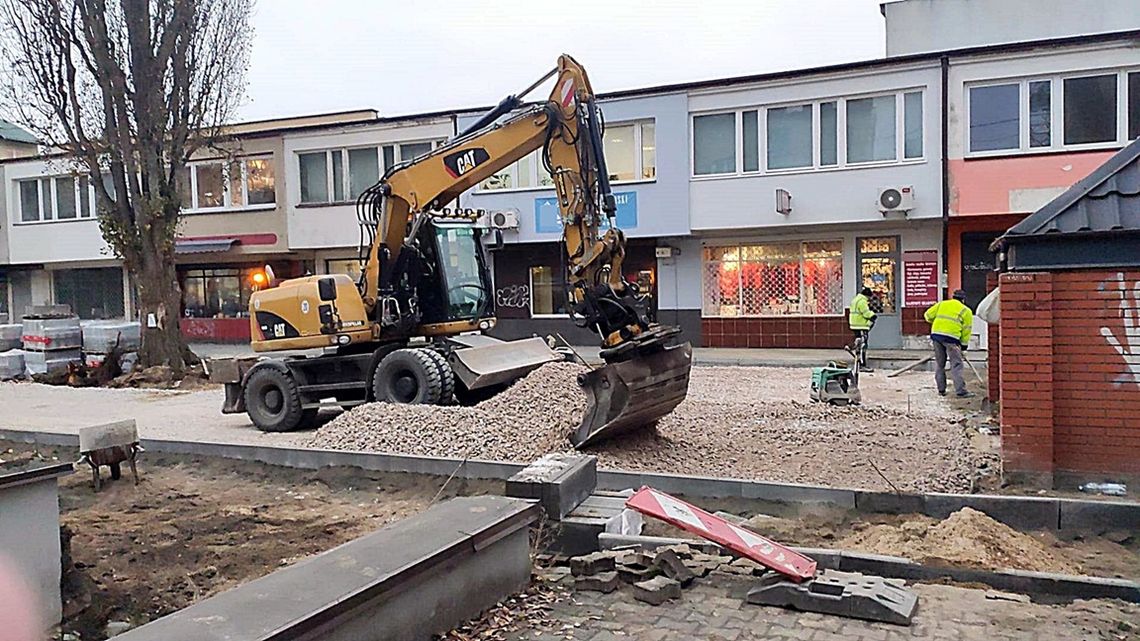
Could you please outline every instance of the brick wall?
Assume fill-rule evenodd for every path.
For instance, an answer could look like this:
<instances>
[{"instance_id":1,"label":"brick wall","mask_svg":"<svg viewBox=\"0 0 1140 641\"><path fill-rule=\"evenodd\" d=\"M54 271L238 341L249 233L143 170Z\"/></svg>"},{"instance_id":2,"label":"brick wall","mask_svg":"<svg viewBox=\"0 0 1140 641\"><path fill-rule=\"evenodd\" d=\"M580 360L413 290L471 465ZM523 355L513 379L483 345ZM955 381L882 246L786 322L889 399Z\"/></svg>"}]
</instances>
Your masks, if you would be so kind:
<instances>
[{"instance_id":1,"label":"brick wall","mask_svg":"<svg viewBox=\"0 0 1140 641\"><path fill-rule=\"evenodd\" d=\"M840 348L851 342L852 336L845 316L790 316L786 317L741 318L705 318L701 320L703 345L709 347L759 348Z\"/></svg>"},{"instance_id":2,"label":"brick wall","mask_svg":"<svg viewBox=\"0 0 1140 641\"><path fill-rule=\"evenodd\" d=\"M1057 476L1087 478L1140 480L1140 299L1140 270L1118 271L1097 270L1050 273L1018 273L1001 275L1000 377L1002 449L1005 471L1015 481L1054 483Z\"/></svg>"}]
</instances>

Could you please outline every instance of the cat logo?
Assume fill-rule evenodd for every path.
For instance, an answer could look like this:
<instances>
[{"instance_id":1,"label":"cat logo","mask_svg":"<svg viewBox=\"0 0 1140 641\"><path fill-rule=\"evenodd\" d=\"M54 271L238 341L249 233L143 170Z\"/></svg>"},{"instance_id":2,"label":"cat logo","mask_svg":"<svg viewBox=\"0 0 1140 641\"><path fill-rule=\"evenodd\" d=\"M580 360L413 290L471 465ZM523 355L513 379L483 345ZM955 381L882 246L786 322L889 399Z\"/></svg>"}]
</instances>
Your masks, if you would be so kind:
<instances>
[{"instance_id":1,"label":"cat logo","mask_svg":"<svg viewBox=\"0 0 1140 641\"><path fill-rule=\"evenodd\" d=\"M490 157L486 149L480 147L463 150L460 150L444 157L443 160L446 169L452 178L457 178L469 172L478 166L488 161Z\"/></svg>"}]
</instances>

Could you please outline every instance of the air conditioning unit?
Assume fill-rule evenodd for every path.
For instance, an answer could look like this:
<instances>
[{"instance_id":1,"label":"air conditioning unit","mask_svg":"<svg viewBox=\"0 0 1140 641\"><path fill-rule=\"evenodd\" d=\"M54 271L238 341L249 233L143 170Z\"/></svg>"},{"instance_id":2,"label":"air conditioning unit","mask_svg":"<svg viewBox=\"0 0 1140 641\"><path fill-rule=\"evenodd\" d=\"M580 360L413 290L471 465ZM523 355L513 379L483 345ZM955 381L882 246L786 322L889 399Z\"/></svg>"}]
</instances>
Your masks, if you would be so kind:
<instances>
[{"instance_id":1,"label":"air conditioning unit","mask_svg":"<svg viewBox=\"0 0 1140 641\"><path fill-rule=\"evenodd\" d=\"M900 186L898 187L885 187L880 189L878 195L878 209L884 214L892 212L906 212L914 208L914 198L913 187L909 186Z\"/></svg>"},{"instance_id":2,"label":"air conditioning unit","mask_svg":"<svg viewBox=\"0 0 1140 641\"><path fill-rule=\"evenodd\" d=\"M519 216L517 211L509 210L492 211L487 214L487 226L493 229L518 229L519 225Z\"/></svg>"}]
</instances>

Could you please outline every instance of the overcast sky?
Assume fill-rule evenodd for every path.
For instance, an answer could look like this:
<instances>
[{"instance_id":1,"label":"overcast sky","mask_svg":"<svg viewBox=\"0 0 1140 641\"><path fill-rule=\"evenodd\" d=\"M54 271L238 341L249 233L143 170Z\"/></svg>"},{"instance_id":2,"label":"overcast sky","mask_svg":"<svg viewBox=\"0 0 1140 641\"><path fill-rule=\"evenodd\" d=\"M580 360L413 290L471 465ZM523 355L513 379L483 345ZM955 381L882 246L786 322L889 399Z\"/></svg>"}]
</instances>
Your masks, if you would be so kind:
<instances>
[{"instance_id":1,"label":"overcast sky","mask_svg":"<svg viewBox=\"0 0 1140 641\"><path fill-rule=\"evenodd\" d=\"M877 0L644 0L494 0L259 0L253 21L255 29L247 101L239 116L241 121L370 107L391 115L495 104L504 95L519 91L552 67L559 53L569 53L586 67L596 92L807 67L880 57L884 52L884 25Z\"/></svg>"}]
</instances>

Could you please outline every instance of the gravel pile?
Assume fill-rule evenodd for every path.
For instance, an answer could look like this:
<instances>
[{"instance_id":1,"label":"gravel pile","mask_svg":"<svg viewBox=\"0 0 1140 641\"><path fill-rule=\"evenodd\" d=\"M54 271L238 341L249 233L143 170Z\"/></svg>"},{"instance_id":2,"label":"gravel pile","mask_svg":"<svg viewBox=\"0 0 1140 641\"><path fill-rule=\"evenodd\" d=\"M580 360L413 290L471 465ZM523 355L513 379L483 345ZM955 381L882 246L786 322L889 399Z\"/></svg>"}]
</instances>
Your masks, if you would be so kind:
<instances>
[{"instance_id":1,"label":"gravel pile","mask_svg":"<svg viewBox=\"0 0 1140 641\"><path fill-rule=\"evenodd\" d=\"M602 467L687 474L905 491L968 491L977 461L963 429L941 405L906 408L911 403L894 398L894 406L869 401L859 407L834 407L806 401L808 382L804 369L733 367L693 367L689 398L653 430L602 443L591 449ZM472 407L400 406L373 403L356 408L318 430L307 445L316 448L362 450L490 460L530 461L546 453L571 449L566 439L581 419L586 399L574 380L583 367L565 362L544 366L495 397ZM891 396L885 386L897 384L895 379L880 379L884 398ZM876 399L866 378L863 398Z\"/></svg>"}]
</instances>

